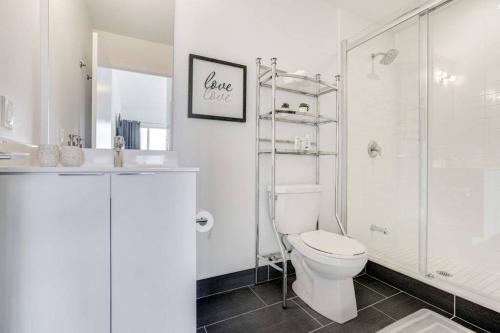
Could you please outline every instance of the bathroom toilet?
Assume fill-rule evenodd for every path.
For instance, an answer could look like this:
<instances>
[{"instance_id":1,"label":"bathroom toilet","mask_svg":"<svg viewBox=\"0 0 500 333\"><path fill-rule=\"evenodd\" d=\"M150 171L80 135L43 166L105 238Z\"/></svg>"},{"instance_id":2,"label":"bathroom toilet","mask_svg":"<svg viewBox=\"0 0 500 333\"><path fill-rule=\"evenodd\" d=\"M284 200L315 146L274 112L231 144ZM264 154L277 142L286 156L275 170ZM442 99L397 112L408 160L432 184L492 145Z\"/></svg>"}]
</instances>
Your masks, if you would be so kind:
<instances>
[{"instance_id":1,"label":"bathroom toilet","mask_svg":"<svg viewBox=\"0 0 500 333\"><path fill-rule=\"evenodd\" d=\"M296 280L292 286L295 293L314 310L326 317L338 323L343 323L357 317L357 311L353 279L363 268L367 261L366 249L363 244L350 238L334 233L316 229L316 224L319 217L320 207L320 198L322 187L318 185L277 185L275 191L276 196L275 209L275 221L278 232L286 236L285 243L292 249L291 260L296 272ZM271 188L267 187L269 193Z\"/></svg>"}]
</instances>

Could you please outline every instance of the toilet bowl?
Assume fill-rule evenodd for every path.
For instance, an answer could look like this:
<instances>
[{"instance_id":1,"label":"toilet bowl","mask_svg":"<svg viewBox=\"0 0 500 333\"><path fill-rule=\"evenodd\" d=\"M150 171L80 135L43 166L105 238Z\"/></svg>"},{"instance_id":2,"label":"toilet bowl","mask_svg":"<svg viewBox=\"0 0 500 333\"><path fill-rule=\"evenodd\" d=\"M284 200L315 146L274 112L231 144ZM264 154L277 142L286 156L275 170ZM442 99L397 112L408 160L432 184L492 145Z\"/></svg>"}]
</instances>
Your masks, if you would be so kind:
<instances>
[{"instance_id":1,"label":"toilet bowl","mask_svg":"<svg viewBox=\"0 0 500 333\"><path fill-rule=\"evenodd\" d=\"M357 317L357 311L353 279L363 268L367 261L366 249L363 244L351 238L322 230L316 230L316 225L319 215L320 194L322 189L321 185L278 185L275 190L276 197L275 208L276 213L275 220L278 232L286 236L287 243L291 246L291 260L296 272L296 279L292 286L295 293L307 304L318 313L338 323L343 323Z\"/></svg>"},{"instance_id":2,"label":"toilet bowl","mask_svg":"<svg viewBox=\"0 0 500 333\"><path fill-rule=\"evenodd\" d=\"M353 277L360 273L367 261L367 256L365 248L361 243L347 237L321 230L317 230L295 235L288 235L287 239L292 247L291 260L296 272L297 279L292 286L295 293L307 304L317 312L338 323L343 323L357 317L357 309L353 281Z\"/></svg>"}]
</instances>

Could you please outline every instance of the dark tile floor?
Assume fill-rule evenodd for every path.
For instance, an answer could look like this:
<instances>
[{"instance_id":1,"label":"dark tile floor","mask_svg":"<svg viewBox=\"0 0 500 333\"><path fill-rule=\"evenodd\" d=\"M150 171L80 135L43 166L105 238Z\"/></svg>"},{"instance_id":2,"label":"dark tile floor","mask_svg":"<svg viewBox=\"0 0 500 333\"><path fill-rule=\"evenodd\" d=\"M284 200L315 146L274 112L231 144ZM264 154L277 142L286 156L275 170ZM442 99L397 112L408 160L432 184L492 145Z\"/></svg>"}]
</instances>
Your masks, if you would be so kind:
<instances>
[{"instance_id":1,"label":"dark tile floor","mask_svg":"<svg viewBox=\"0 0 500 333\"><path fill-rule=\"evenodd\" d=\"M284 332L316 332L320 333L335 332L350 332L363 333L376 332L386 326L422 308L428 308L449 318L477 332L485 332L438 308L405 293L366 274L355 277L355 289L358 311L358 317L342 325L331 321L316 312L295 295L291 288L294 276L289 277L289 298L288 307L285 311L281 306L281 280L279 279L255 286L249 286L225 292L199 298L197 302L198 320L197 318L198 333L231 332L246 333L271 332L275 333Z\"/></svg>"}]
</instances>

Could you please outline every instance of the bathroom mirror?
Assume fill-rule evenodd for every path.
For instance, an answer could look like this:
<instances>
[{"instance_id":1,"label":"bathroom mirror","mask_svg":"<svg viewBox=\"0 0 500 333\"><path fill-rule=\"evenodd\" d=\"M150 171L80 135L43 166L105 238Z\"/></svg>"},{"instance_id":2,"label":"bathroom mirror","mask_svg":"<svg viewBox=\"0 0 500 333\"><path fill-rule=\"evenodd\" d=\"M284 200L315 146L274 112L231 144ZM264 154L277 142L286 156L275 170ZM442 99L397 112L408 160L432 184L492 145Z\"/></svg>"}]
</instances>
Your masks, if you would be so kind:
<instances>
[{"instance_id":1,"label":"bathroom mirror","mask_svg":"<svg viewBox=\"0 0 500 333\"><path fill-rule=\"evenodd\" d=\"M170 150L173 54L174 0L49 0L48 5L49 64L48 79L48 126L46 141L53 144L66 143L71 134L83 137L82 144L86 148L112 149L114 135L124 135L126 149L157 150Z\"/></svg>"}]
</instances>

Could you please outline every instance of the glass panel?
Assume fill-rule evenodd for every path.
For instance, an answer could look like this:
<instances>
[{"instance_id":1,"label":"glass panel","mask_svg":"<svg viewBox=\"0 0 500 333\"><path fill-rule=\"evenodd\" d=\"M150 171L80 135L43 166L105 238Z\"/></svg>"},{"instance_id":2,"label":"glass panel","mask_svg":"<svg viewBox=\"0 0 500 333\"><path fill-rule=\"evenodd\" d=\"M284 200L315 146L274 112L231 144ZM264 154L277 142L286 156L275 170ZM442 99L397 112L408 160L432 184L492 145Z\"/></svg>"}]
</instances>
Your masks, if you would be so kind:
<instances>
[{"instance_id":1,"label":"glass panel","mask_svg":"<svg viewBox=\"0 0 500 333\"><path fill-rule=\"evenodd\" d=\"M457 0L430 13L430 51L432 79L430 84L429 133L429 181L428 270L436 276L474 292L500 299L500 64L500 9L498 1L486 0Z\"/></svg>"},{"instance_id":2,"label":"glass panel","mask_svg":"<svg viewBox=\"0 0 500 333\"><path fill-rule=\"evenodd\" d=\"M366 244L371 259L412 271L418 271L420 165L419 146L419 31L418 18L414 18L353 49L348 52L347 97L348 146L347 195L347 222L349 235ZM372 143L372 157L368 152L368 145Z\"/></svg>"}]
</instances>

